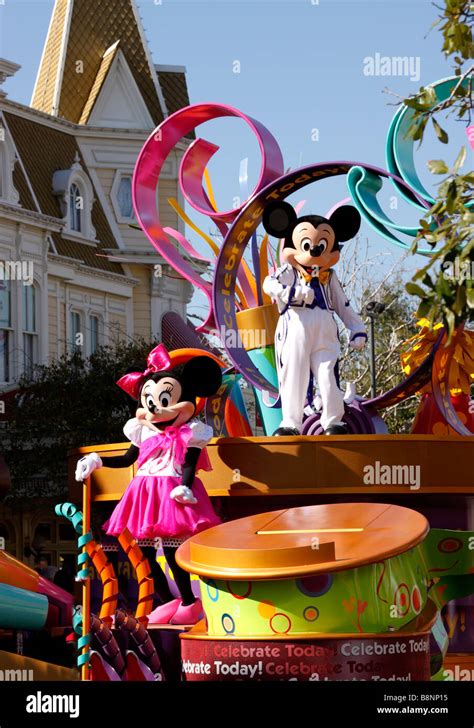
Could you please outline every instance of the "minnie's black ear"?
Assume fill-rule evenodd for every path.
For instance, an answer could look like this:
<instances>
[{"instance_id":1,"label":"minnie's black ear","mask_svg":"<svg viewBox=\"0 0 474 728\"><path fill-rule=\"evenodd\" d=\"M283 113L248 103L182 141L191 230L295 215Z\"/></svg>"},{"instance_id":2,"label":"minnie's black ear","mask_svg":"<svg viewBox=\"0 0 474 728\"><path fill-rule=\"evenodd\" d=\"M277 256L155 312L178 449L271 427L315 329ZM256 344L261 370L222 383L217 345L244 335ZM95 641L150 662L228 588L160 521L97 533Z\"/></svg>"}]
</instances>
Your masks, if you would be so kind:
<instances>
[{"instance_id":1,"label":"minnie's black ear","mask_svg":"<svg viewBox=\"0 0 474 728\"><path fill-rule=\"evenodd\" d=\"M219 365L211 358L206 356L197 356L190 360L184 365L181 376L183 384L183 389L189 392L193 392L195 397L209 397L216 393L220 386L222 381L222 371Z\"/></svg>"},{"instance_id":2,"label":"minnie's black ear","mask_svg":"<svg viewBox=\"0 0 474 728\"><path fill-rule=\"evenodd\" d=\"M358 211L354 206L348 205L343 205L336 209L329 219L329 222L334 230L337 242L344 242L351 239L358 233L361 222L361 217Z\"/></svg>"},{"instance_id":3,"label":"minnie's black ear","mask_svg":"<svg viewBox=\"0 0 474 728\"><path fill-rule=\"evenodd\" d=\"M283 201L275 202L268 204L263 213L262 223L266 232L275 237L281 238L287 236L291 231L297 220L297 215L294 209L290 204Z\"/></svg>"}]
</instances>

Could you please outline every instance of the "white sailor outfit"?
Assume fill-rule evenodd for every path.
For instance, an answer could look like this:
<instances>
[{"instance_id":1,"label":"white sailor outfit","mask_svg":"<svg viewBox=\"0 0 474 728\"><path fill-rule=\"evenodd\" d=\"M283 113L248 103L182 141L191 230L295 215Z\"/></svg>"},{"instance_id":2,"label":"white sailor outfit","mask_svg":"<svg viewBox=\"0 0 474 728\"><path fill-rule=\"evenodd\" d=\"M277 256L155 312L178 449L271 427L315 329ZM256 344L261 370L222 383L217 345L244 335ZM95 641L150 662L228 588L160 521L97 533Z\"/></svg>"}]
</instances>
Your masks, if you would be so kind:
<instances>
[{"instance_id":1,"label":"white sailor outfit","mask_svg":"<svg viewBox=\"0 0 474 728\"><path fill-rule=\"evenodd\" d=\"M311 373L318 384L323 406L321 418L321 425L325 431L330 426L342 424L344 412L343 393L336 382L335 367L341 352L337 326L333 313L337 314L349 331L351 347L361 349L367 338L366 329L360 317L352 308L334 271L330 269L326 284L322 283L316 275L306 284L298 271L286 263L264 279L263 290L276 301L280 314L275 336L275 349L283 420L280 427L297 429L301 433L304 407Z\"/></svg>"}]
</instances>

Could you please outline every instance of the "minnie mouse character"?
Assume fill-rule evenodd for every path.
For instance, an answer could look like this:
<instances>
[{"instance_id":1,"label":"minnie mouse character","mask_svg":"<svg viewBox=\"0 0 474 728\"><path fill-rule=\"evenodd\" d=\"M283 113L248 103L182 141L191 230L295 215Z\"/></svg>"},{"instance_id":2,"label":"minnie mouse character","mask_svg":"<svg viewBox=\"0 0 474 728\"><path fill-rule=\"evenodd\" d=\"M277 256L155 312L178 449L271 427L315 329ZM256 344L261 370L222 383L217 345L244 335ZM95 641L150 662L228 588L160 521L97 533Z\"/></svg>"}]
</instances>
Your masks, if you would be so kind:
<instances>
[{"instance_id":1,"label":"minnie mouse character","mask_svg":"<svg viewBox=\"0 0 474 728\"><path fill-rule=\"evenodd\" d=\"M296 435L301 433L305 401L311 372L318 383L323 407L321 423L326 435L347 433L347 426L343 423L344 409L343 394L337 382L335 371L340 352L337 324L333 316L335 311L349 331L351 348L358 350L363 348L367 340L366 329L361 319L351 306L332 267L340 258L340 244L355 236L359 230L361 219L356 208L346 205L337 208L328 219L314 214L298 218L291 204L281 201L272 203L265 208L262 222L267 233L284 240L281 257L286 263L264 279L263 290L277 302L280 315L275 337L278 377L283 419L274 435Z\"/></svg>"},{"instance_id":2,"label":"minnie mouse character","mask_svg":"<svg viewBox=\"0 0 474 728\"><path fill-rule=\"evenodd\" d=\"M126 374L116 384L140 403L135 416L124 425L124 433L132 444L123 456L101 458L96 452L79 459L75 477L80 482L101 466L114 468L127 467L137 461L137 472L104 527L108 535L118 536L127 528L140 544L160 537L167 563L172 571L181 599L174 599L164 575L157 562L154 547L142 548L151 566L157 592L164 602L149 615L149 623L195 624L202 616L202 602L194 597L191 586L190 575L178 566L175 557L178 546L189 537L220 522L201 481L194 476L198 468L210 470L210 464L204 449L213 435L212 428L195 418L196 409L203 406L203 401L196 402L196 398L206 398L216 393L222 381L221 369L214 359L204 355L191 358L181 367L172 367L172 357L180 352L172 352L170 356L163 345L159 345L149 354L146 371Z\"/></svg>"}]
</instances>

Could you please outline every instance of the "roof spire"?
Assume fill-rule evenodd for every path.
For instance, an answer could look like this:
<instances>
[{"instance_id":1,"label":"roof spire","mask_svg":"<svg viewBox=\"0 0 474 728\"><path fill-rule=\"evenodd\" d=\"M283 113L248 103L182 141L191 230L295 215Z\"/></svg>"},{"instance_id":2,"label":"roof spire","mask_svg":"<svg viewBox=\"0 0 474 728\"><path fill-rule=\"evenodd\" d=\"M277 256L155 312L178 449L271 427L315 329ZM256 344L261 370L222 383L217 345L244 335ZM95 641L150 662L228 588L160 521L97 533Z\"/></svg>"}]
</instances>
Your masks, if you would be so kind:
<instances>
[{"instance_id":1,"label":"roof spire","mask_svg":"<svg viewBox=\"0 0 474 728\"><path fill-rule=\"evenodd\" d=\"M33 94L31 105L39 110L79 123L102 65L106 52L118 42L154 123L159 124L167 113L166 106L147 44L135 0L55 0L55 3Z\"/></svg>"}]
</instances>

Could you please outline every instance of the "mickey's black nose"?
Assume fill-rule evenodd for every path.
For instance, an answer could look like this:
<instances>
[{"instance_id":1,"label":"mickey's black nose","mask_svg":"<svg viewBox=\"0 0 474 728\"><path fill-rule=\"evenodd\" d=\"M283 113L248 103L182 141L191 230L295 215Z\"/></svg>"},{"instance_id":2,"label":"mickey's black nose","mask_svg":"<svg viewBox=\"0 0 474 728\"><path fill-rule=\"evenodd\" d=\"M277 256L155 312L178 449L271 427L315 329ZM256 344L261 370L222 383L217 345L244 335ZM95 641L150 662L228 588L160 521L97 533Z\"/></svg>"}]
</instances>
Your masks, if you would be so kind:
<instances>
[{"instance_id":1,"label":"mickey's black nose","mask_svg":"<svg viewBox=\"0 0 474 728\"><path fill-rule=\"evenodd\" d=\"M322 245L318 245L313 247L310 249L310 255L313 257L319 257L324 251L324 246Z\"/></svg>"}]
</instances>

